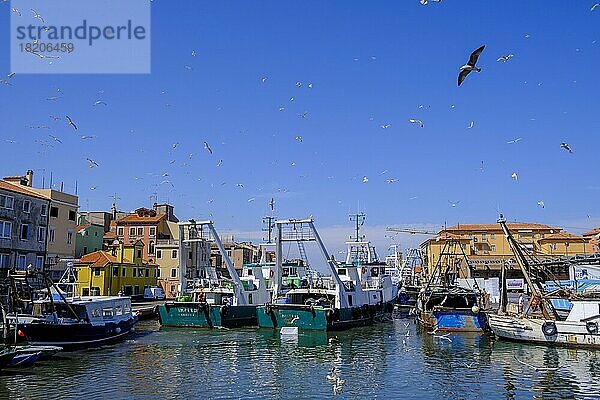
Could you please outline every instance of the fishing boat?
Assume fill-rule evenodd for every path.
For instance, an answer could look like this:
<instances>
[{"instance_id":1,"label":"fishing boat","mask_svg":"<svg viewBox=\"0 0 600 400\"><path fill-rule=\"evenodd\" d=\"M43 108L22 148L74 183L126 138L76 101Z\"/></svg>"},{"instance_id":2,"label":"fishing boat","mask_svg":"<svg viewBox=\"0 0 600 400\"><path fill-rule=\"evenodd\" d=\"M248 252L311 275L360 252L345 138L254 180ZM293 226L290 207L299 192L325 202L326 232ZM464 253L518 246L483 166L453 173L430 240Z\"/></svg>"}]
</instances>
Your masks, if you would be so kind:
<instances>
[{"instance_id":1,"label":"fishing boat","mask_svg":"<svg viewBox=\"0 0 600 400\"><path fill-rule=\"evenodd\" d=\"M486 316L481 310L482 302L481 293L475 280L473 287L464 287L457 284L457 280L463 270L462 266L466 264L466 271L470 270L468 259L459 241L451 237L445 237L445 243L439 258L432 272L426 285L419 292L416 311L419 321L424 328L429 331L464 332L483 332L487 326Z\"/></svg>"},{"instance_id":2,"label":"fishing boat","mask_svg":"<svg viewBox=\"0 0 600 400\"><path fill-rule=\"evenodd\" d=\"M54 302L51 310L43 310L39 313L35 313L29 318L16 321L18 331L25 337L30 344L42 346L58 346L68 349L96 346L117 341L134 331L138 319L132 312L130 298L113 296L94 296L92 297L82 297L70 301Z\"/></svg>"},{"instance_id":3,"label":"fishing boat","mask_svg":"<svg viewBox=\"0 0 600 400\"><path fill-rule=\"evenodd\" d=\"M501 271L501 293L500 306L498 312L488 314L489 325L493 333L500 338L535 343L564 345L569 346L584 346L600 348L600 334L599 330L600 316L600 299L575 297L568 300L573 305L565 318L561 318L554 306L550 295L544 293L540 280L531 276L534 269L529 263L522 247L514 238L506 225L506 221L501 214L498 221L517 261L531 292L531 298L526 311L509 306L506 288L506 277L504 266Z\"/></svg>"},{"instance_id":4,"label":"fishing boat","mask_svg":"<svg viewBox=\"0 0 600 400\"><path fill-rule=\"evenodd\" d=\"M57 346L67 349L95 346L120 340L133 331L138 319L131 310L131 301L130 297L104 296L68 297L45 273L32 271L15 271L9 275L11 289L9 295L13 311L6 314L6 325L14 327L16 339L23 338L31 345L40 346ZM43 358L52 352L52 348L36 349ZM21 348L21 353L32 352L33 347Z\"/></svg>"},{"instance_id":5,"label":"fishing boat","mask_svg":"<svg viewBox=\"0 0 600 400\"><path fill-rule=\"evenodd\" d=\"M180 298L176 301L170 301L158 306L159 320L162 326L180 327L231 328L257 325L257 305L266 304L270 299L270 295L267 289L261 265L253 265L245 269L245 275L241 278L236 270L218 234L215 229L212 221L192 222L180 222L180 254L185 254L183 246L187 242L210 240L216 243L229 273L229 278L217 276L216 268L209 265L202 266L204 278L196 281L190 291L186 290L187 284L186 279L187 261L185 257L180 258L179 272L180 280ZM187 232L188 239L184 239Z\"/></svg>"},{"instance_id":6,"label":"fishing boat","mask_svg":"<svg viewBox=\"0 0 600 400\"><path fill-rule=\"evenodd\" d=\"M363 290L361 278L362 266L352 263L344 265L337 262L328 253L315 227L312 219L302 219L300 220L280 220L275 222L277 228L276 245L276 263L273 294L273 301L257 308L258 326L262 328L280 329L284 327L296 327L303 330L330 331L368 325L379 319L390 317L394 304L386 297L388 288L381 285L382 279L365 279L365 284L369 281L371 286ZM292 288L282 295L279 285L283 261L283 242L316 242L331 273L330 277L311 277L305 287ZM392 283L388 275L387 282ZM393 291L389 288L389 297Z\"/></svg>"},{"instance_id":7,"label":"fishing boat","mask_svg":"<svg viewBox=\"0 0 600 400\"><path fill-rule=\"evenodd\" d=\"M416 248L408 249L406 258L400 262L400 266L397 269L397 282L399 289L395 309L402 313L409 313L416 308L419 294L422 285L421 281L422 263L422 254L420 249ZM388 263L392 262L394 266L399 264L398 255L398 251L396 246L392 246L395 254L387 257Z\"/></svg>"}]
</instances>

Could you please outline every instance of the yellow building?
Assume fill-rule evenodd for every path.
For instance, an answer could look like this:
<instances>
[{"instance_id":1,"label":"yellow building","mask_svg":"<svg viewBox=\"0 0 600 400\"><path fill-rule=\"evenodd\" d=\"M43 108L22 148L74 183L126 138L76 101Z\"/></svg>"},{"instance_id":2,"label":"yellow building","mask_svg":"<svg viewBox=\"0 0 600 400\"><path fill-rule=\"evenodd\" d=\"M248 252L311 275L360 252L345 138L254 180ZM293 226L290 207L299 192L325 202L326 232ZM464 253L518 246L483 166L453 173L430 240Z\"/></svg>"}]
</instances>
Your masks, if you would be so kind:
<instances>
[{"instance_id":1,"label":"yellow building","mask_svg":"<svg viewBox=\"0 0 600 400\"><path fill-rule=\"evenodd\" d=\"M144 244L140 241L127 245L120 243L113 245L110 251L97 251L83 256L74 266L77 279L76 294L83 296L92 295L116 295L121 294L130 296L143 295L145 288L157 285L158 265L145 263L142 257Z\"/></svg>"},{"instance_id":2,"label":"yellow building","mask_svg":"<svg viewBox=\"0 0 600 400\"><path fill-rule=\"evenodd\" d=\"M468 258L469 268L465 262L460 263L461 277L498 277L502 264L509 265L509 275L519 276L518 268L512 252L499 224L459 224L442 230L433 238L427 240L420 245L423 255L423 264L429 273L438 263L455 262L459 259ZM593 250L588 238L565 232L560 228L534 223L508 223L507 227L518 242L531 253L540 259L549 259L574 256L578 254L591 254ZM556 273L562 274L563 270Z\"/></svg>"}]
</instances>

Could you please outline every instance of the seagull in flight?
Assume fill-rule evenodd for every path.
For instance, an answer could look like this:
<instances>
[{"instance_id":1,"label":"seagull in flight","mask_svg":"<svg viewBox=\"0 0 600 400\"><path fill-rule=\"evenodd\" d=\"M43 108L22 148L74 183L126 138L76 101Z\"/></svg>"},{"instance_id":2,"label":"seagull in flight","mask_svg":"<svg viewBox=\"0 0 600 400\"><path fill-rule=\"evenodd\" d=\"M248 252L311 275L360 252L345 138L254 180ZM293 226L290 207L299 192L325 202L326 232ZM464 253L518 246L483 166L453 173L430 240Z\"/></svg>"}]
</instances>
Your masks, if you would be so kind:
<instances>
[{"instance_id":1,"label":"seagull in flight","mask_svg":"<svg viewBox=\"0 0 600 400\"><path fill-rule=\"evenodd\" d=\"M363 176L362 182L364 183L368 183L369 182L369 178L367 176Z\"/></svg>"},{"instance_id":2,"label":"seagull in flight","mask_svg":"<svg viewBox=\"0 0 600 400\"><path fill-rule=\"evenodd\" d=\"M448 203L449 203L451 207L457 207L460 202L460 200L455 202L448 201Z\"/></svg>"},{"instance_id":3,"label":"seagull in flight","mask_svg":"<svg viewBox=\"0 0 600 400\"><path fill-rule=\"evenodd\" d=\"M522 140L522 139L523 138L520 137L516 138L507 142L507 144L515 144Z\"/></svg>"},{"instance_id":4,"label":"seagull in flight","mask_svg":"<svg viewBox=\"0 0 600 400\"><path fill-rule=\"evenodd\" d=\"M566 150L570 153L574 153L573 152L571 148L568 143L564 142L562 142L560 146L562 148Z\"/></svg>"},{"instance_id":5,"label":"seagull in flight","mask_svg":"<svg viewBox=\"0 0 600 400\"><path fill-rule=\"evenodd\" d=\"M486 45L483 45L471 53L469 60L465 65L460 68L460 72L458 78L458 86L460 86L466 77L470 72L474 70L477 72L481 72L481 68L476 67L476 64L480 55L484 49Z\"/></svg>"},{"instance_id":6,"label":"seagull in flight","mask_svg":"<svg viewBox=\"0 0 600 400\"><path fill-rule=\"evenodd\" d=\"M417 119L411 119L413 118L409 119L409 122L414 124L418 124L422 129L424 127L424 123L421 120Z\"/></svg>"},{"instance_id":7,"label":"seagull in flight","mask_svg":"<svg viewBox=\"0 0 600 400\"><path fill-rule=\"evenodd\" d=\"M212 156L213 152L209 144L207 143L209 142L204 141L204 149L206 149Z\"/></svg>"},{"instance_id":8,"label":"seagull in flight","mask_svg":"<svg viewBox=\"0 0 600 400\"><path fill-rule=\"evenodd\" d=\"M102 105L107 106L108 104L103 100L99 99L98 101L97 99L93 105L94 106Z\"/></svg>"},{"instance_id":9,"label":"seagull in flight","mask_svg":"<svg viewBox=\"0 0 600 400\"><path fill-rule=\"evenodd\" d=\"M68 125L72 126L76 131L78 129L76 125L73 121L69 116L66 116L67 122L68 120Z\"/></svg>"},{"instance_id":10,"label":"seagull in flight","mask_svg":"<svg viewBox=\"0 0 600 400\"><path fill-rule=\"evenodd\" d=\"M49 138L50 137L57 142L62 144L62 141L57 137L51 134L49 134Z\"/></svg>"},{"instance_id":11,"label":"seagull in flight","mask_svg":"<svg viewBox=\"0 0 600 400\"><path fill-rule=\"evenodd\" d=\"M21 12L17 9L16 8L12 8L11 11L15 13L20 17L22 16Z\"/></svg>"},{"instance_id":12,"label":"seagull in flight","mask_svg":"<svg viewBox=\"0 0 600 400\"><path fill-rule=\"evenodd\" d=\"M296 136L295 139L296 140L299 142L303 142L303 137L301 136Z\"/></svg>"},{"instance_id":13,"label":"seagull in flight","mask_svg":"<svg viewBox=\"0 0 600 400\"><path fill-rule=\"evenodd\" d=\"M508 61L509 61L510 57L511 58L515 56L512 54L509 54L501 56L497 59L497 62L501 62L504 63Z\"/></svg>"},{"instance_id":14,"label":"seagull in flight","mask_svg":"<svg viewBox=\"0 0 600 400\"><path fill-rule=\"evenodd\" d=\"M469 125L466 129L472 129L474 126L474 121L471 121Z\"/></svg>"},{"instance_id":15,"label":"seagull in flight","mask_svg":"<svg viewBox=\"0 0 600 400\"><path fill-rule=\"evenodd\" d=\"M516 172L514 172L511 174L511 178L515 180L516 181L518 180L518 176Z\"/></svg>"},{"instance_id":16,"label":"seagull in flight","mask_svg":"<svg viewBox=\"0 0 600 400\"><path fill-rule=\"evenodd\" d=\"M387 129L391 127L391 124L383 124L379 126L383 129Z\"/></svg>"},{"instance_id":17,"label":"seagull in flight","mask_svg":"<svg viewBox=\"0 0 600 400\"><path fill-rule=\"evenodd\" d=\"M98 167L99 165L95 160L88 158L85 159L89 162L90 169L91 168Z\"/></svg>"},{"instance_id":18,"label":"seagull in flight","mask_svg":"<svg viewBox=\"0 0 600 400\"><path fill-rule=\"evenodd\" d=\"M545 208L545 202L542 200L541 200L537 202L537 204L540 208L544 209L542 208Z\"/></svg>"},{"instance_id":19,"label":"seagull in flight","mask_svg":"<svg viewBox=\"0 0 600 400\"><path fill-rule=\"evenodd\" d=\"M95 138L95 136L93 135L82 135L80 138L80 139L85 140L90 140Z\"/></svg>"},{"instance_id":20,"label":"seagull in flight","mask_svg":"<svg viewBox=\"0 0 600 400\"><path fill-rule=\"evenodd\" d=\"M591 7L591 11L593 11L598 7L600 7L600 3L596 3Z\"/></svg>"},{"instance_id":21,"label":"seagull in flight","mask_svg":"<svg viewBox=\"0 0 600 400\"><path fill-rule=\"evenodd\" d=\"M223 159L219 160L218 164L215 166L219 167L223 165L223 160L221 160Z\"/></svg>"},{"instance_id":22,"label":"seagull in flight","mask_svg":"<svg viewBox=\"0 0 600 400\"><path fill-rule=\"evenodd\" d=\"M178 147L179 143L177 142L172 144L172 148L175 149Z\"/></svg>"},{"instance_id":23,"label":"seagull in flight","mask_svg":"<svg viewBox=\"0 0 600 400\"><path fill-rule=\"evenodd\" d=\"M272 199L271 197L270 203L269 201L269 206L272 212L273 211L274 211L275 202L273 197Z\"/></svg>"},{"instance_id":24,"label":"seagull in flight","mask_svg":"<svg viewBox=\"0 0 600 400\"><path fill-rule=\"evenodd\" d=\"M39 13L32 9L31 10L33 14L33 18L36 18L40 20L42 24L45 23L45 22L43 18Z\"/></svg>"}]
</instances>

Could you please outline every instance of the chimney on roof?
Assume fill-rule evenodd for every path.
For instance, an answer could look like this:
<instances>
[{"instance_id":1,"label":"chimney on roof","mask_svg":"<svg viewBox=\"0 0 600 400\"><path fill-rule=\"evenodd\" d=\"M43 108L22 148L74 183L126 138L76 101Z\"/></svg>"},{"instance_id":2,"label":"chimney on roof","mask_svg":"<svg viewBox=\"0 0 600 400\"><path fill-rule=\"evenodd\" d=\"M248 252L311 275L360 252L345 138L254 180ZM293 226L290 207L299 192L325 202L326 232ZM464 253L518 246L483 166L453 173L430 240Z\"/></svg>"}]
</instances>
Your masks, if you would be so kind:
<instances>
[{"instance_id":1,"label":"chimney on roof","mask_svg":"<svg viewBox=\"0 0 600 400\"><path fill-rule=\"evenodd\" d=\"M27 182L26 181L26 186L31 187L33 186L33 170L27 170L26 175L25 177Z\"/></svg>"}]
</instances>

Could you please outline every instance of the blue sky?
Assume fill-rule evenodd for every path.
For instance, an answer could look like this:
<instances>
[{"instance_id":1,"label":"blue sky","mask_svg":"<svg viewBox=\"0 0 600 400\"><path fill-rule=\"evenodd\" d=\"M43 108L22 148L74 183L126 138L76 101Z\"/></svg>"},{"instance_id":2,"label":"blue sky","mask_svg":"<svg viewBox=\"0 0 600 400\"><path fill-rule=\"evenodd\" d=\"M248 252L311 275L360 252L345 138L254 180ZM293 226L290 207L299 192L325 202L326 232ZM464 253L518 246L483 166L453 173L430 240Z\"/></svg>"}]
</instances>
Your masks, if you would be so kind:
<instances>
[{"instance_id":1,"label":"blue sky","mask_svg":"<svg viewBox=\"0 0 600 400\"><path fill-rule=\"evenodd\" d=\"M117 193L119 207L126 211L151 204L150 195L156 191L159 200L174 203L179 218L211 218L224 230L250 232L258 230L272 196L276 200L276 216L290 218L313 215L320 227L348 226L347 213L359 208L367 213L369 226L402 225L439 227L445 223L494 222L500 209L509 220L532 221L564 226L577 233L600 223L596 166L599 122L595 108L599 85L597 69L600 59L600 9L590 11L593 1L550 2L546 1L447 1L423 6L417 1L156 1L152 7L152 71L151 75L15 75L12 86L0 85L0 158L3 175L15 175L35 168L37 185L52 172L55 185L62 181L70 192L78 181L81 209L110 209L111 195ZM10 73L8 33L9 3L0 3L0 76ZM481 43L487 45L479 61L482 74L471 74L460 88L455 84L459 68ZM49 133L62 140L46 152L35 140L51 141ZM69 114L79 126L78 132L65 125L64 116ZM515 56L504 64L495 60L508 52ZM573 155L559 147L564 140L573 147ZM89 169L86 156L96 160L101 166ZM409 123L409 118L422 119L424 129ZM212 156L202 148L204 140L211 144ZM97 99L105 100L108 106L92 106ZM60 100L47 102L60 88ZM94 140L80 140L80 135L95 135ZM48 124L51 130L26 127ZM506 144L509 140L521 137L519 144ZM49 115L61 116L63 120L53 121Z\"/></svg>"}]
</instances>

